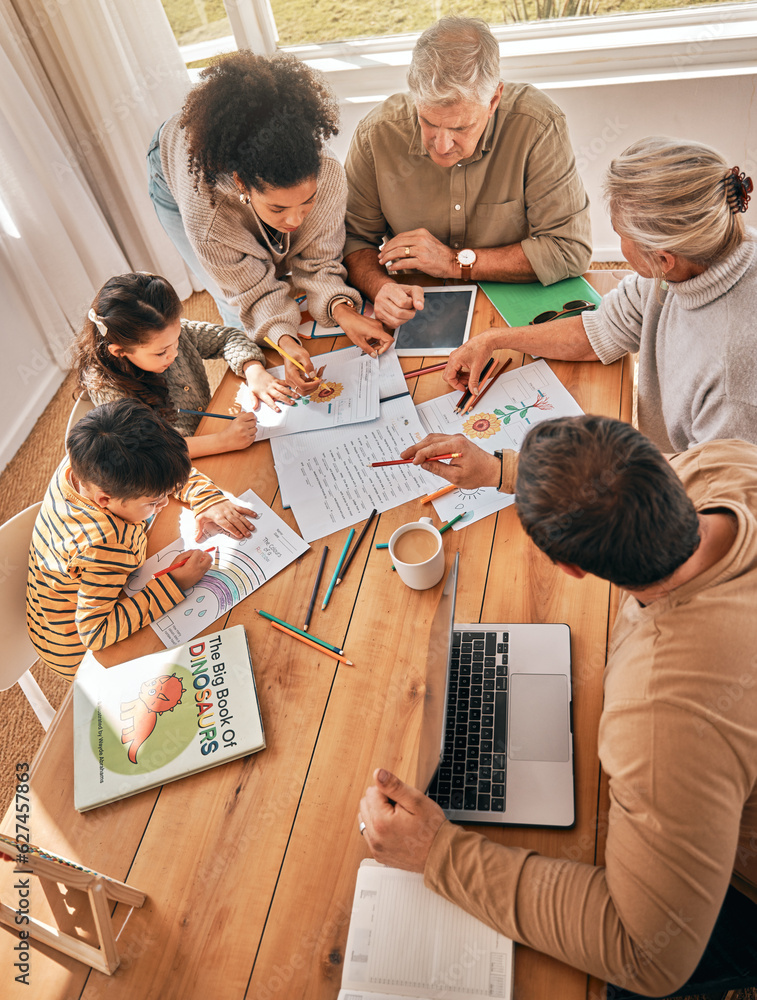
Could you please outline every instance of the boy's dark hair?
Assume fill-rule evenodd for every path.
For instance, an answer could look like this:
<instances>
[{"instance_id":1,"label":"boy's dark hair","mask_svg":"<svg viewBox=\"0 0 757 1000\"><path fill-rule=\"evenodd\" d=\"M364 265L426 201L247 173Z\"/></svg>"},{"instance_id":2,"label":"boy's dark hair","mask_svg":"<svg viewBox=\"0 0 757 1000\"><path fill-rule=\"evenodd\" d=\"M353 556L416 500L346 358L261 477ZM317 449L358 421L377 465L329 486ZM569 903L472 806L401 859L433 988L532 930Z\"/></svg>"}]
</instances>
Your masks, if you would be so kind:
<instances>
[{"instance_id":1,"label":"boy's dark hair","mask_svg":"<svg viewBox=\"0 0 757 1000\"><path fill-rule=\"evenodd\" d=\"M88 316L73 346L73 367L79 391L114 391L134 398L154 408L167 419L177 415L170 407L168 388L163 374L144 371L133 364L126 356L116 357L109 350L109 345L115 345L128 352L143 344L149 343L155 334L162 331L181 317L181 302L172 285L163 276L142 272L135 272L112 276L94 297L92 309L106 330L104 334Z\"/></svg>"},{"instance_id":2,"label":"boy's dark hair","mask_svg":"<svg viewBox=\"0 0 757 1000\"><path fill-rule=\"evenodd\" d=\"M263 191L267 188L290 188L318 175L320 167L320 154L323 143L338 132L338 105L327 85L314 70L291 55L259 56L248 50L242 50L219 58L201 72L201 82L190 93L183 108L179 125L188 132L189 169L195 176L195 184L201 178L213 192L218 175L236 173L246 188Z\"/></svg>"},{"instance_id":3,"label":"boy's dark hair","mask_svg":"<svg viewBox=\"0 0 757 1000\"><path fill-rule=\"evenodd\" d=\"M697 513L676 473L654 444L628 424L613 419L589 415L541 422L529 431L520 450L515 500L521 523L535 544L553 560L574 565L624 588L641 588L664 581L694 553L700 541Z\"/></svg>"},{"instance_id":4,"label":"boy's dark hair","mask_svg":"<svg viewBox=\"0 0 757 1000\"><path fill-rule=\"evenodd\" d=\"M130 500L142 497L159 497L180 490L187 483L192 467L185 439L150 408L134 399L123 399L94 408L70 430L66 444L72 471L79 481L95 486L116 499Z\"/></svg>"}]
</instances>

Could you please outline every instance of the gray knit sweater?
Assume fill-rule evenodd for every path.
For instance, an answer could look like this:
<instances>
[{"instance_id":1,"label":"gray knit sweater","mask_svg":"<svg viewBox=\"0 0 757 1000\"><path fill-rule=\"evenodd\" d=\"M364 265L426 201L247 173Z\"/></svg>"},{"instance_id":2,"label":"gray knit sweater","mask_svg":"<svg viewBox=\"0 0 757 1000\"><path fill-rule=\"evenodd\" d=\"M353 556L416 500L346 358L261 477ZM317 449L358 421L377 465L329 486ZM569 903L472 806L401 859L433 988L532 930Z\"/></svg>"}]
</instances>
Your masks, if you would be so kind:
<instances>
[{"instance_id":1,"label":"gray knit sweater","mask_svg":"<svg viewBox=\"0 0 757 1000\"><path fill-rule=\"evenodd\" d=\"M239 329L202 322L182 320L177 357L163 374L169 391L169 403L171 407L201 410L205 410L210 401L211 395L203 360L224 358L237 376L244 377L244 365L249 361L258 361L265 365L265 361L262 351ZM177 412L171 422L184 437L193 436L201 417ZM88 384L86 389L96 406L122 398L122 394L113 389L98 389Z\"/></svg>"},{"instance_id":2,"label":"gray knit sweater","mask_svg":"<svg viewBox=\"0 0 757 1000\"><path fill-rule=\"evenodd\" d=\"M681 452L698 443L714 439L739 438L757 444L757 230L748 228L746 241L727 259L684 282L670 283L668 290L660 290L657 281L635 275L626 277L615 290L604 296L599 310L581 316L589 341L601 361L607 365L627 352L639 353L638 388L639 428L665 452Z\"/></svg>"},{"instance_id":3,"label":"gray knit sweater","mask_svg":"<svg viewBox=\"0 0 757 1000\"><path fill-rule=\"evenodd\" d=\"M298 306L290 296L284 276L291 271L293 287L307 294L309 312L324 326L335 325L328 315L328 305L335 296L346 295L359 310L363 302L358 292L345 284L346 271L341 262L345 237L346 181L343 167L327 150L322 154L315 206L296 232L283 234L283 252L278 252L251 205L242 204L231 175L219 175L215 188L215 206L211 205L210 192L202 180L195 191L195 176L188 171L187 133L178 127L179 113L164 123L160 135L161 162L166 182L179 208L187 236L201 263L240 312L240 320L249 336L260 344L266 335L276 343L284 333L298 340L297 331L300 321Z\"/></svg>"}]
</instances>

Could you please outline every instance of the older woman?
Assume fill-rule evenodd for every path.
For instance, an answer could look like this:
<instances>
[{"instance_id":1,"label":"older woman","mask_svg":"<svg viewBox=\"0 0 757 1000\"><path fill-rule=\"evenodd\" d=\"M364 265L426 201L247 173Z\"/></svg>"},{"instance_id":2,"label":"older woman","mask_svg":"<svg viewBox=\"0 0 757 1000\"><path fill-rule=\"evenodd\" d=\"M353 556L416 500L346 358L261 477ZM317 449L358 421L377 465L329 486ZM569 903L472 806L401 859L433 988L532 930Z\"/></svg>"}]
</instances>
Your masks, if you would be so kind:
<instances>
[{"instance_id":1,"label":"older woman","mask_svg":"<svg viewBox=\"0 0 757 1000\"><path fill-rule=\"evenodd\" d=\"M361 297L346 284L341 258L345 235L344 220L347 191L343 168L323 144L337 131L338 111L332 95L307 66L290 56L260 57L244 50L224 57L202 72L202 82L191 91L182 111L164 123L155 135L149 151L150 193L161 223L184 258L213 294L225 323L242 327L258 344L267 336L312 373L312 361L298 338L299 311L283 278L291 271L293 285L308 296L308 309L317 321L326 325L340 324L350 340L366 350L373 339L388 347L392 340L377 321L360 316ZM286 378L296 388L312 391L314 382L285 360ZM282 391L277 398L288 401Z\"/></svg>"},{"instance_id":2,"label":"older woman","mask_svg":"<svg viewBox=\"0 0 757 1000\"><path fill-rule=\"evenodd\" d=\"M637 272L604 297L598 310L533 326L493 330L452 353L444 377L454 387L477 386L481 367L495 348L519 350L549 358L569 360L600 360L607 365L628 352L639 352L639 428L664 451L682 451L694 444L717 438L741 438L757 444L757 357L754 350L755 303L757 299L757 231L745 227L741 213L746 210L753 183L707 145L654 136L636 142L610 165L605 187L614 228L621 238L621 252Z\"/></svg>"}]
</instances>

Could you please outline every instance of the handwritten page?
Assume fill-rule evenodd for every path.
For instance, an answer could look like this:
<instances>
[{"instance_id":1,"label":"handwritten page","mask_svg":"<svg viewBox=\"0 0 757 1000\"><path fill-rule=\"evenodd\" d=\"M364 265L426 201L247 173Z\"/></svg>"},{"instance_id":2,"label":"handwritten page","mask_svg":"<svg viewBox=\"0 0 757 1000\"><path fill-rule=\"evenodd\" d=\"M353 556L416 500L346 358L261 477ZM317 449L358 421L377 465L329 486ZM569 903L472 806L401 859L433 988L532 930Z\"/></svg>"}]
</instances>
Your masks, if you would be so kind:
<instances>
[{"instance_id":1,"label":"handwritten page","mask_svg":"<svg viewBox=\"0 0 757 1000\"><path fill-rule=\"evenodd\" d=\"M355 348L356 353L347 351L332 352L317 359L318 366L327 364L322 383L311 395L301 397L293 406L281 405L278 413L262 403L256 411L258 426L255 441L302 432L355 423L376 419L379 414L379 361ZM243 410L250 411L252 407L249 387L243 383L238 391L237 400ZM275 378L284 378L284 367L280 366L269 370Z\"/></svg>"},{"instance_id":2,"label":"handwritten page","mask_svg":"<svg viewBox=\"0 0 757 1000\"><path fill-rule=\"evenodd\" d=\"M508 999L512 994L512 968L513 942L424 886L422 875L385 867L372 862L363 862L359 869L347 942L340 1000L363 996L367 998L399 997L444 998L448 1000L470 1000L477 997Z\"/></svg>"},{"instance_id":3,"label":"handwritten page","mask_svg":"<svg viewBox=\"0 0 757 1000\"><path fill-rule=\"evenodd\" d=\"M425 434L409 393L381 404L381 415L376 421L272 440L273 456L282 496L291 507L303 537L308 541L313 541L342 528L358 524L374 508L383 512L439 488L444 482L413 465L398 465L376 469L367 467L371 462L397 459L403 450L420 440Z\"/></svg>"},{"instance_id":4,"label":"handwritten page","mask_svg":"<svg viewBox=\"0 0 757 1000\"><path fill-rule=\"evenodd\" d=\"M478 406L474 405L467 414L454 414L454 408L460 397L454 392L418 405L417 412L427 433L462 434L489 453L507 449L519 450L526 433L536 423L556 417L579 415L583 412L544 359L531 364L503 373ZM452 527L458 530L513 503L514 496L499 493L493 486L476 490L456 490L432 502L437 513L444 521L464 512L470 515Z\"/></svg>"},{"instance_id":5,"label":"handwritten page","mask_svg":"<svg viewBox=\"0 0 757 1000\"><path fill-rule=\"evenodd\" d=\"M216 546L215 561L209 572L187 593L184 600L151 625L166 648L188 641L308 550L309 546L269 507L252 490L248 490L239 499L240 505L252 507L259 516L255 521L255 530L249 538L239 540L222 533L208 535L198 544L190 531L145 561L140 569L131 574L123 588L128 595L141 591L158 570L172 565L178 554L191 548Z\"/></svg>"}]
</instances>

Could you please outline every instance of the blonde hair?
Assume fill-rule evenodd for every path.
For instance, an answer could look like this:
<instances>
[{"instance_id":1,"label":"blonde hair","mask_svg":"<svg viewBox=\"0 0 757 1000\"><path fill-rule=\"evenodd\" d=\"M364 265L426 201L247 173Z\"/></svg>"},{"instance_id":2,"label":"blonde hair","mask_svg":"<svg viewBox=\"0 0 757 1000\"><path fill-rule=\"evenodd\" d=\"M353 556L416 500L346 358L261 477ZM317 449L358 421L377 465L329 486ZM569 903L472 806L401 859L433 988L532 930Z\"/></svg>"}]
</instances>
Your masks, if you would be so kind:
<instances>
[{"instance_id":1,"label":"blonde hair","mask_svg":"<svg viewBox=\"0 0 757 1000\"><path fill-rule=\"evenodd\" d=\"M487 23L478 17L444 16L422 33L415 46L407 79L410 93L416 104L423 106L445 106L462 101L476 105L487 106L498 88L500 81L500 64L499 45Z\"/></svg>"},{"instance_id":2,"label":"blonde hair","mask_svg":"<svg viewBox=\"0 0 757 1000\"><path fill-rule=\"evenodd\" d=\"M634 242L655 275L663 277L657 252L666 251L706 268L726 258L741 244L745 236L745 226L740 214L733 212L728 202L728 186L725 180L730 170L724 158L715 150L703 144L664 137L647 137L634 143L612 161L605 179L604 190L614 226L620 235Z\"/></svg>"}]
</instances>

